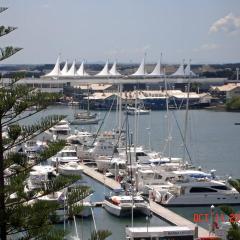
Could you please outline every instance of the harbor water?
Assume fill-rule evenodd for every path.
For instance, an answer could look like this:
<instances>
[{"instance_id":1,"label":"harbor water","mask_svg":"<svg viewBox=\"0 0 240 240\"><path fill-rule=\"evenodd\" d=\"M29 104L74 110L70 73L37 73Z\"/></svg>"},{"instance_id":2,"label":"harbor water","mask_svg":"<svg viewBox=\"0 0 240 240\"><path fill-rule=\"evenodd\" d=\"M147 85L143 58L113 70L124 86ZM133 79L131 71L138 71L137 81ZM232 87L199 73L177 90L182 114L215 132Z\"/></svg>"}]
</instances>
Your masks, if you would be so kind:
<instances>
[{"instance_id":1,"label":"harbor water","mask_svg":"<svg viewBox=\"0 0 240 240\"><path fill-rule=\"evenodd\" d=\"M239 122L240 117L240 113L226 112L218 112L206 110L190 110L187 131L187 147L189 152L189 156L186 155L186 160L196 166L201 166L202 169L215 169L217 175L224 176L230 176L234 178L239 178L240 172L240 126L233 123ZM138 145L143 145L156 151L160 151L166 156L179 157L183 157L183 150L182 137L180 131L181 130L183 135L185 111L181 110L170 111L168 118L165 111L153 111L148 115L142 115L138 117L137 132ZM108 238L113 240L124 239L125 235L125 225L131 226L131 218L118 218L111 215L102 208L95 208L94 213L97 229L107 229L112 232L112 236ZM51 114L65 114L69 120L73 119L75 109L67 106L53 106L35 116L31 120L27 119L27 125L42 117ZM193 222L193 213L210 213L210 207L191 207L179 208L175 207L170 210L172 210L187 218ZM98 113L98 117L102 119L107 116L102 126L103 132L117 128L117 117L115 112L109 112L102 111ZM81 239L89 239L90 232L94 230L93 220L89 219L77 219L78 232ZM99 183L86 176L83 176L92 188L94 192L92 201L102 201L104 197L104 193L108 193L110 191ZM150 226L169 225L162 220L154 216L148 220L144 217L134 219L134 226ZM90 131L96 131L101 122L98 126L73 126L73 130L83 128ZM69 231L69 240L71 235L76 235L73 222L70 222L65 225ZM128 116L130 128L134 132L134 116ZM208 222L199 223L207 228ZM240 207L236 207L237 211L240 212ZM121 116L124 122L125 115Z\"/></svg>"}]
</instances>

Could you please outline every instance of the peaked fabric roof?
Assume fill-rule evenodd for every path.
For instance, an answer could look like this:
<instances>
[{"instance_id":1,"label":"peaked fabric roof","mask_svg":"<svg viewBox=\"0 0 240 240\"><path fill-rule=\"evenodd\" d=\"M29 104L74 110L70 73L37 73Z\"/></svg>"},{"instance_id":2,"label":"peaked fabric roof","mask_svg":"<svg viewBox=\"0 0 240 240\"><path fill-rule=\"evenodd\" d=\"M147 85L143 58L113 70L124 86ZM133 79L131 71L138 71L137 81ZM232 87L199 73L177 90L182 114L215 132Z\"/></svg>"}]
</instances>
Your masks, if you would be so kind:
<instances>
[{"instance_id":1,"label":"peaked fabric roof","mask_svg":"<svg viewBox=\"0 0 240 240\"><path fill-rule=\"evenodd\" d=\"M80 76L89 76L89 75L84 69L84 63L85 63L83 60L78 70L77 71L77 75Z\"/></svg>"},{"instance_id":2,"label":"peaked fabric roof","mask_svg":"<svg viewBox=\"0 0 240 240\"><path fill-rule=\"evenodd\" d=\"M143 58L141 63L139 67L136 72L131 75L133 76L143 76L147 74L147 72L145 70L145 58Z\"/></svg>"},{"instance_id":3,"label":"peaked fabric roof","mask_svg":"<svg viewBox=\"0 0 240 240\"><path fill-rule=\"evenodd\" d=\"M64 66L62 70L61 69L61 74L64 75L68 72L68 62L66 61Z\"/></svg>"},{"instance_id":4,"label":"peaked fabric roof","mask_svg":"<svg viewBox=\"0 0 240 240\"><path fill-rule=\"evenodd\" d=\"M177 70L175 70L177 71L170 76L179 76L184 77L185 76L184 65L185 64L181 64Z\"/></svg>"},{"instance_id":5,"label":"peaked fabric roof","mask_svg":"<svg viewBox=\"0 0 240 240\"><path fill-rule=\"evenodd\" d=\"M160 58L156 65L154 69L149 75L154 76L163 76L164 75L161 71L161 63Z\"/></svg>"},{"instance_id":6,"label":"peaked fabric roof","mask_svg":"<svg viewBox=\"0 0 240 240\"><path fill-rule=\"evenodd\" d=\"M0 7L0 13L8 9L7 7Z\"/></svg>"},{"instance_id":7,"label":"peaked fabric roof","mask_svg":"<svg viewBox=\"0 0 240 240\"><path fill-rule=\"evenodd\" d=\"M75 76L76 74L75 59L72 64L72 65L68 71L65 75L66 76Z\"/></svg>"},{"instance_id":8,"label":"peaked fabric roof","mask_svg":"<svg viewBox=\"0 0 240 240\"><path fill-rule=\"evenodd\" d=\"M56 63L52 71L44 76L48 77L55 77L61 75L60 68L60 56L58 56Z\"/></svg>"},{"instance_id":9,"label":"peaked fabric roof","mask_svg":"<svg viewBox=\"0 0 240 240\"><path fill-rule=\"evenodd\" d=\"M111 74L109 75L116 76L120 76L121 74L117 71L116 66L116 61L115 61L112 66L112 67L109 72Z\"/></svg>"},{"instance_id":10,"label":"peaked fabric roof","mask_svg":"<svg viewBox=\"0 0 240 240\"><path fill-rule=\"evenodd\" d=\"M110 74L108 68L108 60L107 60L105 65L103 69L97 74L94 76L109 76Z\"/></svg>"},{"instance_id":11,"label":"peaked fabric roof","mask_svg":"<svg viewBox=\"0 0 240 240\"><path fill-rule=\"evenodd\" d=\"M186 67L184 71L186 77L187 76L196 76L196 75L192 70L191 72L190 62Z\"/></svg>"}]
</instances>

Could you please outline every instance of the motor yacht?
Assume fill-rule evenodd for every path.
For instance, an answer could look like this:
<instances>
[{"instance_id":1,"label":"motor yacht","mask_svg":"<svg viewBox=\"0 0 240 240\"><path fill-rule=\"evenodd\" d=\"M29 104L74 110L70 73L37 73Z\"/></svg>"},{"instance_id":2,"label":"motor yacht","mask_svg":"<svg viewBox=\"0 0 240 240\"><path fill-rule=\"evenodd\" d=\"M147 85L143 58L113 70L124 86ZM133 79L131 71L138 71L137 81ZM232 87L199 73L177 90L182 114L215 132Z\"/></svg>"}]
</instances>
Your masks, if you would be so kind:
<instances>
[{"instance_id":1,"label":"motor yacht","mask_svg":"<svg viewBox=\"0 0 240 240\"><path fill-rule=\"evenodd\" d=\"M44 187L44 183L52 179L57 175L54 167L47 165L43 166L39 165L32 167L32 171L30 171L29 176L26 182L26 191L32 191L30 190L40 189Z\"/></svg>"},{"instance_id":2,"label":"motor yacht","mask_svg":"<svg viewBox=\"0 0 240 240\"><path fill-rule=\"evenodd\" d=\"M124 194L120 195L106 196L104 201L103 202L103 207L110 213L116 216L122 217L123 216L131 216L132 212L132 210L134 215L145 215L150 216L151 212L148 202L144 200L141 196L137 195L129 195Z\"/></svg>"},{"instance_id":3,"label":"motor yacht","mask_svg":"<svg viewBox=\"0 0 240 240\"><path fill-rule=\"evenodd\" d=\"M80 160L77 155L77 151L75 147L73 146L67 146L59 152L54 156L49 159L51 163L55 165L58 164L63 164L71 162L79 162Z\"/></svg>"},{"instance_id":4,"label":"motor yacht","mask_svg":"<svg viewBox=\"0 0 240 240\"><path fill-rule=\"evenodd\" d=\"M48 130L45 132L53 138L53 140L67 139L65 138L70 134L71 130L70 125L69 127L69 122L66 120L61 120L61 121L56 124L56 125L52 127Z\"/></svg>"},{"instance_id":5,"label":"motor yacht","mask_svg":"<svg viewBox=\"0 0 240 240\"><path fill-rule=\"evenodd\" d=\"M69 162L65 164L59 164L57 168L58 168L58 172L62 175L80 175L83 171L83 167L78 163L74 161L75 162Z\"/></svg>"},{"instance_id":6,"label":"motor yacht","mask_svg":"<svg viewBox=\"0 0 240 240\"><path fill-rule=\"evenodd\" d=\"M126 112L125 110L125 114L132 115L136 115L134 114L141 115L145 115L150 114L150 110L148 110L140 108L131 107L127 107Z\"/></svg>"},{"instance_id":7,"label":"motor yacht","mask_svg":"<svg viewBox=\"0 0 240 240\"><path fill-rule=\"evenodd\" d=\"M164 184L166 185L159 185L153 187L152 195L155 200L163 205L174 206L180 206L203 205L213 205L229 204L233 205L236 204L240 204L240 193L227 182L215 179L214 175L199 171L193 170L182 170L178 171L174 171L172 176L167 179L170 180Z\"/></svg>"}]
</instances>

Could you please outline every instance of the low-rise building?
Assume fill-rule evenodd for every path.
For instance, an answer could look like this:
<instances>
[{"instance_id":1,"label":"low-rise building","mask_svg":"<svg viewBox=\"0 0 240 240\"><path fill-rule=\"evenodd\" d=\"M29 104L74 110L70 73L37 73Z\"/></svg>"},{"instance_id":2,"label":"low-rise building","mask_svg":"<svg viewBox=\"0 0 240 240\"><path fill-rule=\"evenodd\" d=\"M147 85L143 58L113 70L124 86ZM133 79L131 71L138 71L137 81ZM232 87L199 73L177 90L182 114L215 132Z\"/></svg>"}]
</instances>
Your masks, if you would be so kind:
<instances>
[{"instance_id":1,"label":"low-rise building","mask_svg":"<svg viewBox=\"0 0 240 240\"><path fill-rule=\"evenodd\" d=\"M224 85L218 86L212 86L210 89L210 93L211 91L212 96L217 97L222 100L225 101L234 97L239 96L240 96L240 83L229 83Z\"/></svg>"}]
</instances>

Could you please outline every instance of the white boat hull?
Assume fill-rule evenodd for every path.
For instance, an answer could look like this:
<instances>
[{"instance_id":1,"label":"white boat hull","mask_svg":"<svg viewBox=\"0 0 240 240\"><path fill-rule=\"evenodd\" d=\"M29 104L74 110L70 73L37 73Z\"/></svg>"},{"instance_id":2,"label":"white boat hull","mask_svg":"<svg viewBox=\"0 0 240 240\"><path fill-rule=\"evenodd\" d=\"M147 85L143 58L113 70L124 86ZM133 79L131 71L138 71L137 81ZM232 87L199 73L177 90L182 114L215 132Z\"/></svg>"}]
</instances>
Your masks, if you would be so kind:
<instances>
[{"instance_id":1,"label":"white boat hull","mask_svg":"<svg viewBox=\"0 0 240 240\"><path fill-rule=\"evenodd\" d=\"M69 176L72 175L79 175L83 173L83 169L72 169L60 168L60 166L58 170L61 175Z\"/></svg>"},{"instance_id":2,"label":"white boat hull","mask_svg":"<svg viewBox=\"0 0 240 240\"><path fill-rule=\"evenodd\" d=\"M104 208L110 213L116 216L120 217L131 216L133 209L133 214L136 215L148 215L148 217L151 213L150 208L149 208L145 206L138 206L134 205L133 208L131 204L125 204L122 206L118 206L109 202L110 201L104 200L103 205Z\"/></svg>"},{"instance_id":3,"label":"white boat hull","mask_svg":"<svg viewBox=\"0 0 240 240\"><path fill-rule=\"evenodd\" d=\"M165 201L163 195L161 203L162 205L171 206L182 206L211 205L221 205L225 204L232 205L240 205L240 194L228 194L230 195L224 194L219 194L219 193L215 195L213 194L198 194L189 196L189 195L174 196L169 198L169 200Z\"/></svg>"}]
</instances>

